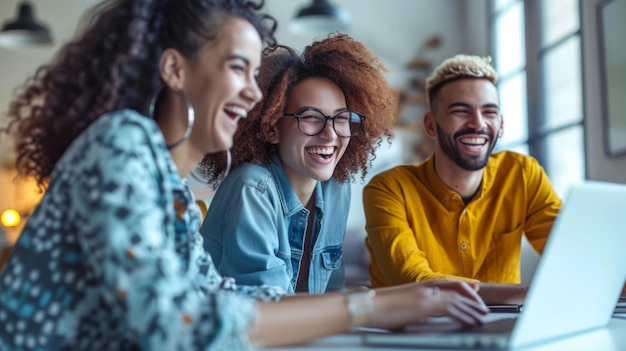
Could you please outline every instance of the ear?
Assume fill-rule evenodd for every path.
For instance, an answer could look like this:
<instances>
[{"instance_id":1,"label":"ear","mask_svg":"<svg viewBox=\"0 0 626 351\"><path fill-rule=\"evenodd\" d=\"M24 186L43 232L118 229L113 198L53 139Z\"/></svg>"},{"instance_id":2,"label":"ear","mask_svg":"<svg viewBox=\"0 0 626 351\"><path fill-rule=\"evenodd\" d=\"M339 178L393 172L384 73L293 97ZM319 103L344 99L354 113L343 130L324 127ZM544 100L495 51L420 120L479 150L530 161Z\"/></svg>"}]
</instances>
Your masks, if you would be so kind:
<instances>
[{"instance_id":1,"label":"ear","mask_svg":"<svg viewBox=\"0 0 626 351\"><path fill-rule=\"evenodd\" d=\"M160 75L167 86L173 90L178 91L183 90L185 75L184 69L185 58L176 50L172 48L168 48L162 53L159 64Z\"/></svg>"},{"instance_id":2,"label":"ear","mask_svg":"<svg viewBox=\"0 0 626 351\"><path fill-rule=\"evenodd\" d=\"M276 123L272 128L267 138L270 143L275 145L279 143L279 136L278 123Z\"/></svg>"},{"instance_id":3,"label":"ear","mask_svg":"<svg viewBox=\"0 0 626 351\"><path fill-rule=\"evenodd\" d=\"M427 136L432 139L435 139L437 135L437 125L435 119L435 117L430 110L429 112L426 112L423 119L424 129Z\"/></svg>"}]
</instances>

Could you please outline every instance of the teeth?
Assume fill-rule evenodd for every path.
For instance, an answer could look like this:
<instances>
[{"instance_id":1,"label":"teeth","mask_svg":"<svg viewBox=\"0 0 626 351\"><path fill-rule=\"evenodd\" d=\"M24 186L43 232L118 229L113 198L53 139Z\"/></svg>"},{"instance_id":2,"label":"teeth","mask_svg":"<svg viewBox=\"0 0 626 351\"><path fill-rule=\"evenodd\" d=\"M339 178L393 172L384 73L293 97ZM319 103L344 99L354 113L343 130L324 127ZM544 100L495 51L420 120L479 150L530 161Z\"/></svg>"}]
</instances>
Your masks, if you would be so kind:
<instances>
[{"instance_id":1,"label":"teeth","mask_svg":"<svg viewBox=\"0 0 626 351\"><path fill-rule=\"evenodd\" d=\"M308 148L306 151L310 154L328 155L332 155L334 152L334 147L327 147L325 148L318 147L314 148Z\"/></svg>"},{"instance_id":2,"label":"teeth","mask_svg":"<svg viewBox=\"0 0 626 351\"><path fill-rule=\"evenodd\" d=\"M241 107L237 106L226 106L225 109L226 110L231 113L239 115L242 118L246 118L247 116L247 110Z\"/></svg>"},{"instance_id":3,"label":"teeth","mask_svg":"<svg viewBox=\"0 0 626 351\"><path fill-rule=\"evenodd\" d=\"M483 145L486 143L486 139L480 138L463 138L465 139L460 139L461 142L465 144L479 145Z\"/></svg>"}]
</instances>

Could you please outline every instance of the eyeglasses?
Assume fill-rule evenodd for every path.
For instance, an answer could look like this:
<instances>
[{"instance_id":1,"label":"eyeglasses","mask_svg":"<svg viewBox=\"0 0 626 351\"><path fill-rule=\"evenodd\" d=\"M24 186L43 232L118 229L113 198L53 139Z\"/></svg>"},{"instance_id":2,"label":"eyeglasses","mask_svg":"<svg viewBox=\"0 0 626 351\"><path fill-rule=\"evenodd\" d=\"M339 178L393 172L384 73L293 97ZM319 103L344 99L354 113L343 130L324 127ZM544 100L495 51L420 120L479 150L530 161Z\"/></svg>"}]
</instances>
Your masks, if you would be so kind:
<instances>
[{"instance_id":1,"label":"eyeglasses","mask_svg":"<svg viewBox=\"0 0 626 351\"><path fill-rule=\"evenodd\" d=\"M346 138L355 136L360 129L365 116L357 112L348 110L342 111L334 116L326 116L319 110L312 107L308 107L291 114L284 114L285 117L291 117L296 118L299 130L304 134L310 136L315 136L320 134L325 128L328 120L332 120L333 124L332 125L337 136Z\"/></svg>"}]
</instances>

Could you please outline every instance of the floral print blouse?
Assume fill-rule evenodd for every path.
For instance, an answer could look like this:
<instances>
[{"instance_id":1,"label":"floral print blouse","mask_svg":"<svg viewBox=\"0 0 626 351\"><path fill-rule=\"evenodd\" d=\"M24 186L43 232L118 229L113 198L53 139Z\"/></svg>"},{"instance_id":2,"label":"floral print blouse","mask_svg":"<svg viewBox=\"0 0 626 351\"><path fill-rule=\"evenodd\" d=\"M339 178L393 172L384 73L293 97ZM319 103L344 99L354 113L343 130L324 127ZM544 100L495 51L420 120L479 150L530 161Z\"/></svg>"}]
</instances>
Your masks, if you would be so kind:
<instances>
[{"instance_id":1,"label":"floral print blouse","mask_svg":"<svg viewBox=\"0 0 626 351\"><path fill-rule=\"evenodd\" d=\"M231 278L223 278L216 271L199 235L200 213L186 181L180 179L161 132L154 121L131 110L121 110L103 116L74 141L56 166L43 199L28 221L0 277L0 350L236 350L252 348L246 334L255 319L255 300L276 301L283 295L282 289L271 287L238 287Z\"/></svg>"}]
</instances>

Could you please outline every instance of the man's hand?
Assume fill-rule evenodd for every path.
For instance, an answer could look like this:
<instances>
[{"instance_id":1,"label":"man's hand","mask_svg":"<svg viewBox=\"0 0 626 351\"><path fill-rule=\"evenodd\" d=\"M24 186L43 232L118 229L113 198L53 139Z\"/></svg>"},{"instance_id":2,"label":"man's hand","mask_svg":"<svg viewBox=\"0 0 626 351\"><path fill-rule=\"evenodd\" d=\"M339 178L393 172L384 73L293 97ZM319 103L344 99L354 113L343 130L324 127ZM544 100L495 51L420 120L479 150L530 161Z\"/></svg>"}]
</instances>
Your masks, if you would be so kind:
<instances>
[{"instance_id":1,"label":"man's hand","mask_svg":"<svg viewBox=\"0 0 626 351\"><path fill-rule=\"evenodd\" d=\"M522 304L525 298L529 285L524 283L522 284L507 284L485 283L480 283L480 289L478 292L486 304Z\"/></svg>"}]
</instances>

